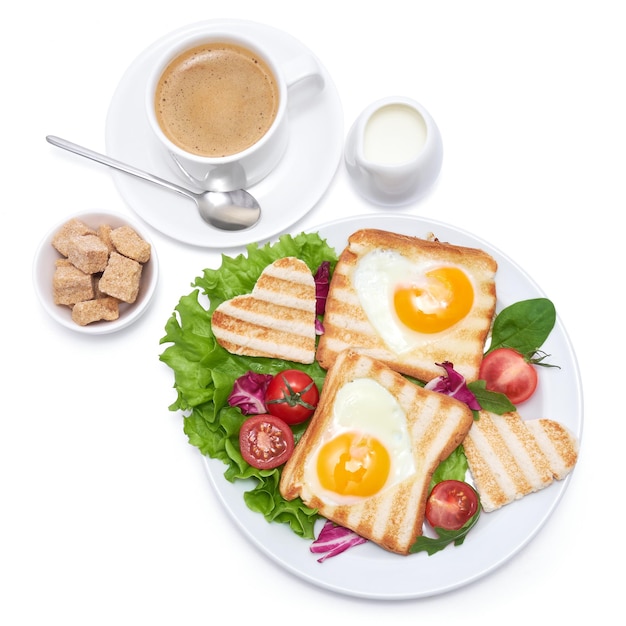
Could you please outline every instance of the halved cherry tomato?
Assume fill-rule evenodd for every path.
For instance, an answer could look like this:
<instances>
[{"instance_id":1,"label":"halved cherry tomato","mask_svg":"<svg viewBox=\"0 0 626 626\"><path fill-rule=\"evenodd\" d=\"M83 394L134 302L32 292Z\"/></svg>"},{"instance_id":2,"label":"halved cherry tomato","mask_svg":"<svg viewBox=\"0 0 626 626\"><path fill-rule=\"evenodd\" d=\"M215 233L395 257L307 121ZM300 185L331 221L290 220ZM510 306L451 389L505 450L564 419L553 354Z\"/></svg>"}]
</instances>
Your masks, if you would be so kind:
<instances>
[{"instance_id":1,"label":"halved cherry tomato","mask_svg":"<svg viewBox=\"0 0 626 626\"><path fill-rule=\"evenodd\" d=\"M518 352L509 348L498 348L485 356L481 364L479 372L479 378L485 381L487 390L502 393L508 397L512 404L517 405L529 399L533 394L537 386L538 378L535 366L527 360Z\"/></svg>"},{"instance_id":2,"label":"halved cherry tomato","mask_svg":"<svg viewBox=\"0 0 626 626\"><path fill-rule=\"evenodd\" d=\"M425 512L426 519L433 528L441 528L447 530L459 530L478 512L479 500L476 491L467 483L455 480L445 480L436 484L428 497Z\"/></svg>"},{"instance_id":3,"label":"halved cherry tomato","mask_svg":"<svg viewBox=\"0 0 626 626\"><path fill-rule=\"evenodd\" d=\"M314 412L319 400L319 391L313 379L306 373L297 369L288 369L276 374L269 384L265 396L265 402L268 413L275 415L291 425L299 424L309 418Z\"/></svg>"},{"instance_id":4,"label":"halved cherry tomato","mask_svg":"<svg viewBox=\"0 0 626 626\"><path fill-rule=\"evenodd\" d=\"M275 416L267 414L257 414L247 419L241 427L239 435L240 450L244 460L252 466L259 469L271 469L279 466L286 462L292 455L294 447L294 438L290 427L282 420Z\"/></svg>"}]
</instances>

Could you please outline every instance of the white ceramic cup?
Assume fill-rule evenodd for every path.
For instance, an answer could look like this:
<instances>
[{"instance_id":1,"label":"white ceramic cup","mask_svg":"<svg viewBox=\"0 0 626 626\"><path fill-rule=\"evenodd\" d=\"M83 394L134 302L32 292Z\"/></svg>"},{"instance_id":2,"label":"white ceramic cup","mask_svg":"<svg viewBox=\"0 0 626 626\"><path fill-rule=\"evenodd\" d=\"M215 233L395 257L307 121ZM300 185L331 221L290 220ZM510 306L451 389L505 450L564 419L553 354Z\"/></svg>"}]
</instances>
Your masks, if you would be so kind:
<instances>
[{"instance_id":1,"label":"white ceramic cup","mask_svg":"<svg viewBox=\"0 0 626 626\"><path fill-rule=\"evenodd\" d=\"M193 33L170 43L157 61L147 81L145 104L149 124L159 143L168 154L171 167L178 176L198 188L214 191L228 191L252 187L275 169L285 153L289 141L288 100L293 89L304 87L303 81L316 93L323 89L324 79L321 69L314 55L306 54L286 60L279 60L264 46L238 34L226 30L222 32L212 30L208 33ZM167 137L159 123L155 109L155 96L158 83L163 73L172 60L188 50L210 42L218 42L236 45L251 51L263 60L275 78L278 94L278 106L274 121L265 134L252 145L236 153L218 157L202 156L185 150Z\"/></svg>"},{"instance_id":2,"label":"white ceramic cup","mask_svg":"<svg viewBox=\"0 0 626 626\"><path fill-rule=\"evenodd\" d=\"M357 190L368 200L376 204L390 206L407 204L423 195L438 177L442 165L443 149L440 132L435 122L426 109L413 99L402 97L388 97L376 101L365 108L355 121L348 134L344 153L347 169Z\"/></svg>"}]
</instances>

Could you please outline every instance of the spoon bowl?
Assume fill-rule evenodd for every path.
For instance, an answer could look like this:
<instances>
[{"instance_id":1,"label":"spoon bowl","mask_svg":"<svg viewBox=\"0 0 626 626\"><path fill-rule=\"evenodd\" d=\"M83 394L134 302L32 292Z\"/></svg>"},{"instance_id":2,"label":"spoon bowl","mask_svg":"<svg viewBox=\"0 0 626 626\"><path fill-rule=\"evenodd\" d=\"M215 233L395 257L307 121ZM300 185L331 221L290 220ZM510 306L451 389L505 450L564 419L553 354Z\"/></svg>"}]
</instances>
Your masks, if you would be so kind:
<instances>
[{"instance_id":1,"label":"spoon bowl","mask_svg":"<svg viewBox=\"0 0 626 626\"><path fill-rule=\"evenodd\" d=\"M243 189L226 192L208 191L196 192L112 158L58 137L49 135L45 138L51 144L118 170L161 186L187 197L194 201L203 220L217 229L233 231L249 228L258 222L262 211L257 201L253 196Z\"/></svg>"}]
</instances>

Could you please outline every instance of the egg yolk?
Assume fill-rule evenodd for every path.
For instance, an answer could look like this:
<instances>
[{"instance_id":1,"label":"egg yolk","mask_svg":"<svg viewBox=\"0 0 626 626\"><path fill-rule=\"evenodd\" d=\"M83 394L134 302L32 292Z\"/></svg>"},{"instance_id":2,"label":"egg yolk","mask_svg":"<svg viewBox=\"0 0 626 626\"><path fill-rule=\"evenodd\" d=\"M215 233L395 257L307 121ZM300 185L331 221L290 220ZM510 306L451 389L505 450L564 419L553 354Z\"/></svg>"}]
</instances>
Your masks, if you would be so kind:
<instances>
[{"instance_id":1,"label":"egg yolk","mask_svg":"<svg viewBox=\"0 0 626 626\"><path fill-rule=\"evenodd\" d=\"M466 274L458 268L452 267L444 267L431 270L425 273L425 280L419 284L403 284L398 286L394 293L394 308L401 322L412 330L423 333L436 333L447 329L465 317L472 308L474 296L472 284Z\"/></svg>"},{"instance_id":2,"label":"egg yolk","mask_svg":"<svg viewBox=\"0 0 626 626\"><path fill-rule=\"evenodd\" d=\"M391 463L388 451L379 440L371 436L355 432L347 432L339 435L322 446L317 459L317 471L321 486L329 491L345 496L369 497L375 494L383 488L389 475Z\"/></svg>"}]
</instances>

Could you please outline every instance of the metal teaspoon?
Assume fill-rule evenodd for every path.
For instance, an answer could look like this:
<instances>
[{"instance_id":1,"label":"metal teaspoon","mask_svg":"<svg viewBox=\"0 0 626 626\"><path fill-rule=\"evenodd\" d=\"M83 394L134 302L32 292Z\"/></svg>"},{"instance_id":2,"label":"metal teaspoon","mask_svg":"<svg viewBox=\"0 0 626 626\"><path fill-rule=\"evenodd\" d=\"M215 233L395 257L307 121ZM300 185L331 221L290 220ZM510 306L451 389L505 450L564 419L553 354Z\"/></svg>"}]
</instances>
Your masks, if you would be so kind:
<instances>
[{"instance_id":1,"label":"metal teaspoon","mask_svg":"<svg viewBox=\"0 0 626 626\"><path fill-rule=\"evenodd\" d=\"M193 200L196 204L201 217L208 223L216 228L229 231L240 230L251 227L258 222L261 212L260 206L254 197L243 189L226 192L217 192L213 191L195 192L176 184L102 154L55 136L49 135L45 138L51 144L129 174L172 190Z\"/></svg>"}]
</instances>

